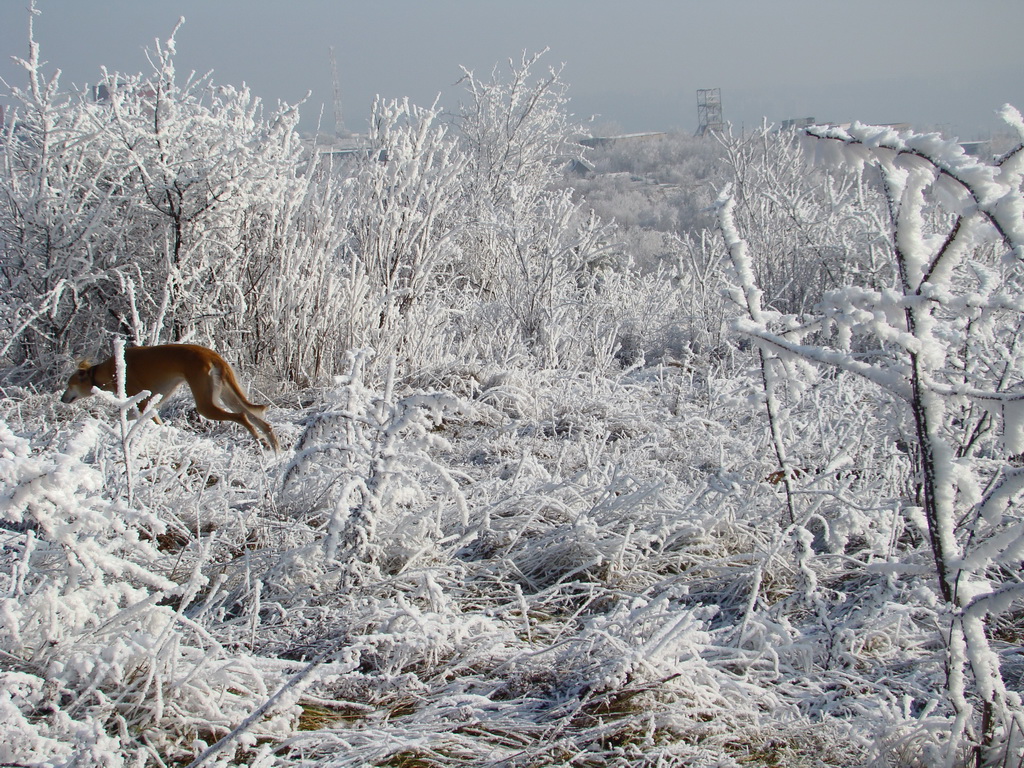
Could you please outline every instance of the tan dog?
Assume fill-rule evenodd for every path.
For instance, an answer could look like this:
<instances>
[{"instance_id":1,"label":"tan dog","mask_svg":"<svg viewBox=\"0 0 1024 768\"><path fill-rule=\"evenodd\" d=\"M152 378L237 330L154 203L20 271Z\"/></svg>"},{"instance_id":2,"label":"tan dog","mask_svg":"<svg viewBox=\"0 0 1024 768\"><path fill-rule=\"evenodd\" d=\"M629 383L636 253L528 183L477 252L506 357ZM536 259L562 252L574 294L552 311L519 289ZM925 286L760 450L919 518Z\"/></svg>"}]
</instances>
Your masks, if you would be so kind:
<instances>
[{"instance_id":1,"label":"tan dog","mask_svg":"<svg viewBox=\"0 0 1024 768\"><path fill-rule=\"evenodd\" d=\"M252 404L241 389L230 365L213 350L198 345L168 344L149 347L133 347L124 350L126 396L131 397L145 390L164 399L171 395L182 382L186 382L191 390L198 412L210 420L233 421L245 427L258 442L262 440L253 423L262 431L271 447L278 452L279 444L270 425L262 418L267 406ZM61 399L65 404L92 395L93 386L112 393L116 388L116 360L111 357L93 366L84 361L71 377ZM149 398L138 405L143 411Z\"/></svg>"}]
</instances>

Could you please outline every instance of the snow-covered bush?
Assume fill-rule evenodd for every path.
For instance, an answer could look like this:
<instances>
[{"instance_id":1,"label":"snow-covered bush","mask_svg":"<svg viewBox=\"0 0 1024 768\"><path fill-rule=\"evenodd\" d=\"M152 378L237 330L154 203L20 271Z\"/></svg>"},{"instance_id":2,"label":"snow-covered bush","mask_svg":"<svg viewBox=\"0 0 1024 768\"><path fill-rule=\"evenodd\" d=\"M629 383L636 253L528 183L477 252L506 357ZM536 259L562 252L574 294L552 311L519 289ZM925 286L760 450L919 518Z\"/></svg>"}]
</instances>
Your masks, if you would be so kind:
<instances>
[{"instance_id":1,"label":"snow-covered bush","mask_svg":"<svg viewBox=\"0 0 1024 768\"><path fill-rule=\"evenodd\" d=\"M3 136L0 220L0 246L3 256L0 296L6 311L0 350L9 362L32 364L37 381L64 355L94 352L115 334L139 344L191 340L228 348L245 348L265 282L273 282L288 263L275 248L290 238L272 236L292 226L291 214L306 188L298 173L301 148L296 131L297 110L283 106L268 118L248 90L215 86L209 78L189 78L181 84L174 69L174 36L152 52L153 72L148 75L106 74L89 94L70 98L60 92L58 74L46 79L34 40L27 62L28 89L9 88L16 104Z\"/></svg>"},{"instance_id":2,"label":"snow-covered bush","mask_svg":"<svg viewBox=\"0 0 1024 768\"><path fill-rule=\"evenodd\" d=\"M344 181L329 159L313 156L303 163L301 177L304 193L272 201L280 207L276 212L257 213L253 226L245 226L247 259L245 268L247 291L245 327L247 335L238 339L241 352L258 368L271 391L283 380L302 388L319 385L345 370L346 355L366 314L365 281L354 263L345 261L344 249L349 237L346 215Z\"/></svg>"},{"instance_id":3,"label":"snow-covered bush","mask_svg":"<svg viewBox=\"0 0 1024 768\"><path fill-rule=\"evenodd\" d=\"M819 476L803 479L788 454L792 410L783 413L784 399L807 388L817 375L807 367L813 364L867 380L894 406L889 440L911 456L917 486L902 502L908 523L926 543L935 574L933 599L939 611L936 617L945 646L945 691L953 749L943 752L946 765L975 754L978 763L1016 762L1018 746L1012 735L1022 716L1020 694L1007 689L989 635L992 619L1020 603L1020 588L1014 575L1024 560L1019 544L1024 527L1018 508L1021 472L1016 466L1020 443L1015 404L1024 373L1016 339L1023 311L1020 255L1024 246L1023 152L1019 149L990 164L966 155L959 145L932 134L923 135L857 125L849 129L810 129L822 154L834 154L857 170L877 170L889 217L887 281L861 283L862 272L848 275L849 284L821 294L813 314L785 315L766 308L749 251L737 228L732 196L723 195L720 220L735 271L734 300L747 315L736 326L760 348L764 400L792 521L808 519L807 503L798 496L820 482ZM919 556L914 548L892 553L903 568ZM1024 139L1024 121L1008 106L1003 113Z\"/></svg>"},{"instance_id":4,"label":"snow-covered bush","mask_svg":"<svg viewBox=\"0 0 1024 768\"><path fill-rule=\"evenodd\" d=\"M91 112L101 118L94 130L105 137L126 173L135 210L130 213L141 218L145 236L123 246L134 248L132 262L138 271L122 278L134 288L131 315L123 319L135 343L187 340L245 346L249 306L267 278L274 276L277 254L269 253L266 233L292 197L303 192L296 178L301 148L296 131L298 110L284 105L266 119L261 104L245 87L215 86L209 78L179 78L174 65L174 33L164 45L157 44L151 54L153 73L145 75L106 74L99 87L107 91L100 108Z\"/></svg>"},{"instance_id":5,"label":"snow-covered bush","mask_svg":"<svg viewBox=\"0 0 1024 768\"><path fill-rule=\"evenodd\" d=\"M511 63L508 83L495 71L487 82L467 71L464 79L469 96L457 121L469 161L464 181L468 225L459 236L463 258L457 269L467 288L481 301L480 310L460 326L460 333L468 335L467 346L474 351L514 358L521 350L534 356L541 366L593 364L593 350L605 347L604 318L593 315L591 304L598 289L601 271L614 261L610 229L564 190L553 189L563 167L582 150L574 140L579 133L566 112L565 86L556 70L534 81L532 70L540 56L524 57L519 64Z\"/></svg>"},{"instance_id":6,"label":"snow-covered bush","mask_svg":"<svg viewBox=\"0 0 1024 768\"><path fill-rule=\"evenodd\" d=\"M373 108L368 139L372 151L360 160L344 187L345 220L351 235L338 266L344 279L359 290L346 310L350 317L348 345L351 349L373 346L382 361L397 355L404 371L430 363L438 351L449 352L447 332L451 314L459 309L458 275L453 268L456 235L464 225L464 213L461 209L466 158L441 120L440 108L419 108L406 101L377 100Z\"/></svg>"},{"instance_id":7,"label":"snow-covered bush","mask_svg":"<svg viewBox=\"0 0 1024 768\"><path fill-rule=\"evenodd\" d=\"M20 62L28 76L26 88L9 87L11 100L15 105L0 137L0 272L0 358L8 364L36 366L29 376L54 366L55 362L97 336L109 321L106 306L118 292L116 270L123 260L117 252L120 240L131 232L116 225L131 207L130 195L123 191L127 169L119 166L106 140L95 135L93 105L59 90L59 72L47 77L42 70L39 48L30 35L30 55Z\"/></svg>"},{"instance_id":8,"label":"snow-covered bush","mask_svg":"<svg viewBox=\"0 0 1024 768\"><path fill-rule=\"evenodd\" d=\"M226 654L220 642L205 629L200 599L209 582L212 547L183 548L190 535L189 526L212 523L216 516L197 489L210 483L179 453L179 473L160 460L159 439L144 440L144 459L134 462L138 489L134 503L126 503L124 492L125 461L119 436L93 418L69 425L56 420L30 440L15 433L25 428L23 409L6 409L0 420L0 685L5 717L4 761L21 764L73 762L82 765L128 765L155 753L170 756L189 754L195 739L218 739L253 708L277 675ZM286 706L260 727L268 734L284 727L294 715Z\"/></svg>"},{"instance_id":9,"label":"snow-covered bush","mask_svg":"<svg viewBox=\"0 0 1024 768\"><path fill-rule=\"evenodd\" d=\"M294 556L306 571L322 560L319 589L329 589L328 584L352 585L383 572L401 571L418 557L427 556L438 539L467 524L465 503L457 481L430 454L448 445L438 432L446 419L458 415L465 408L458 398L444 393L416 392L398 398L394 390L394 361L383 392L375 392L363 381L371 356L366 350L350 356L350 374L340 378L329 405L313 416L295 444L295 455L285 471L282 489L293 515L307 519L317 534L305 551ZM434 506L432 514L424 517L422 507L428 503Z\"/></svg>"},{"instance_id":10,"label":"snow-covered bush","mask_svg":"<svg viewBox=\"0 0 1024 768\"><path fill-rule=\"evenodd\" d=\"M825 290L852 282L873 286L885 286L892 280L891 263L878 252L878 243L886 231L886 222L881 215L884 209L875 187L847 168L818 166L803 150L797 136L791 132L778 132L765 123L757 130L741 136L727 134L719 137L729 172L736 219L741 230L748 234L752 266L766 306L791 314L807 312Z\"/></svg>"}]
</instances>

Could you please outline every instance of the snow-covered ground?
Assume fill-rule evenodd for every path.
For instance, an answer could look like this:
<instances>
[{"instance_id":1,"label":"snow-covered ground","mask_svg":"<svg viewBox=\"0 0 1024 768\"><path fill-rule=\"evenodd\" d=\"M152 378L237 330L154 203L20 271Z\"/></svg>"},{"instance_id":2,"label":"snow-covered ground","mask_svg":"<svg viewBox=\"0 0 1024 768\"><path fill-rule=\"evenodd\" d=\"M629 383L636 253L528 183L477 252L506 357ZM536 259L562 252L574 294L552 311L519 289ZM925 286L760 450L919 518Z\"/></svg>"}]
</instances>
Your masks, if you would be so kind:
<instances>
[{"instance_id":1,"label":"snow-covered ground","mask_svg":"<svg viewBox=\"0 0 1024 768\"><path fill-rule=\"evenodd\" d=\"M438 373L432 387L375 391L354 377L321 392L306 408L274 408L271 416L286 448L280 457L261 453L240 428L187 421L187 397L169 404L164 426L149 423L125 450L108 405L60 405L53 394L11 394L3 403L2 475L8 522L4 534L5 761L26 764L77 760L99 764L131 763L133 753L179 763L224 736L269 699L274 701L220 756L250 765L729 764L850 765L920 729L920 716L943 672L932 629L907 600L931 575L901 576L813 540L805 528L779 525L780 493L763 430L745 402L755 382L719 379L674 365L606 376L475 368ZM831 534L861 541L851 552L891 545L893 509L880 504Z\"/></svg>"},{"instance_id":2,"label":"snow-covered ground","mask_svg":"<svg viewBox=\"0 0 1024 768\"><path fill-rule=\"evenodd\" d=\"M1002 113L1019 146L999 158L973 158L942 136L859 125L697 139L674 137L592 158L585 180L562 172L582 151L560 75L527 56L485 81L465 72L466 103L457 116L384 98L374 104L363 153L311 155L288 104L267 115L247 90L175 74L173 38L150 52L151 75L109 75L105 100L68 98L33 46L0 151L0 765L39 766L899 766L1020 765L1024 748L1022 621L1024 328L1024 119L1010 106ZM164 406L162 423L128 417L132 402L109 395L63 405L58 398L76 354L109 355L115 339L141 345L180 340L212 346L230 360L273 424L284 450L264 453L241 427L200 420L186 391Z\"/></svg>"}]
</instances>

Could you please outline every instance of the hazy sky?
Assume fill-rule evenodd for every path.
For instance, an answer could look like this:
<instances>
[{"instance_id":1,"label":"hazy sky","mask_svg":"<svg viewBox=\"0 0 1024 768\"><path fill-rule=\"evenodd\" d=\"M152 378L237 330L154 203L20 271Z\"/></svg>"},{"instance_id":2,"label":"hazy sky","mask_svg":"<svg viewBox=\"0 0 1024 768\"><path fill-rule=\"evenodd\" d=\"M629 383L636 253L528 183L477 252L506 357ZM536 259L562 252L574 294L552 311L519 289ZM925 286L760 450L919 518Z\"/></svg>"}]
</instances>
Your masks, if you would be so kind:
<instances>
[{"instance_id":1,"label":"hazy sky","mask_svg":"<svg viewBox=\"0 0 1024 768\"><path fill-rule=\"evenodd\" d=\"M693 131L697 125L696 90L720 87L725 118L738 127L808 115L822 121L909 122L969 139L984 137L1000 126L993 113L1007 101L1024 111L1024 0L575 0L107 0L39 0L35 35L50 69L61 68L64 86L95 83L102 65L121 72L149 71L144 49L169 35L180 16L186 20L177 37L178 73L213 71L215 83L247 84L269 104L298 101L313 92L302 111L304 126L311 127L323 106L325 127L334 128L330 48L334 46L346 126L359 131L365 124L374 95L409 98L426 106L440 93L445 104L458 103L460 64L482 75L527 51L551 50L542 61L551 67L565 63L563 77L570 85L571 110L579 119L597 115L597 128ZM21 86L25 78L9 59L27 53L27 0L0 0L0 78Z\"/></svg>"}]
</instances>

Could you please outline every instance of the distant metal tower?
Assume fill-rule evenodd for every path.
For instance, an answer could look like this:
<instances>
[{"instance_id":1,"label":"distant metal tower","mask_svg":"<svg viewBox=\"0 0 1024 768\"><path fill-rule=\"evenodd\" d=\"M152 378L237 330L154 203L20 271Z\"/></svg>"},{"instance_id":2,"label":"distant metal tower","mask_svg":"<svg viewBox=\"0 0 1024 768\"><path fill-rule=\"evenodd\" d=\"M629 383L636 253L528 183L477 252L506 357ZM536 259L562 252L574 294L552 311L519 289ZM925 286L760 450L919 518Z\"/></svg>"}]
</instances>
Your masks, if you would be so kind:
<instances>
[{"instance_id":1,"label":"distant metal tower","mask_svg":"<svg viewBox=\"0 0 1024 768\"><path fill-rule=\"evenodd\" d=\"M334 49L333 45L330 49L331 70L333 85L334 113L335 121L335 132L336 136L341 137L347 134L344 125L342 109L341 92Z\"/></svg>"},{"instance_id":2,"label":"distant metal tower","mask_svg":"<svg viewBox=\"0 0 1024 768\"><path fill-rule=\"evenodd\" d=\"M721 132L725 130L725 125L722 110L720 87L711 89L697 89L698 121L697 135L704 136L710 131L716 131Z\"/></svg>"}]
</instances>

